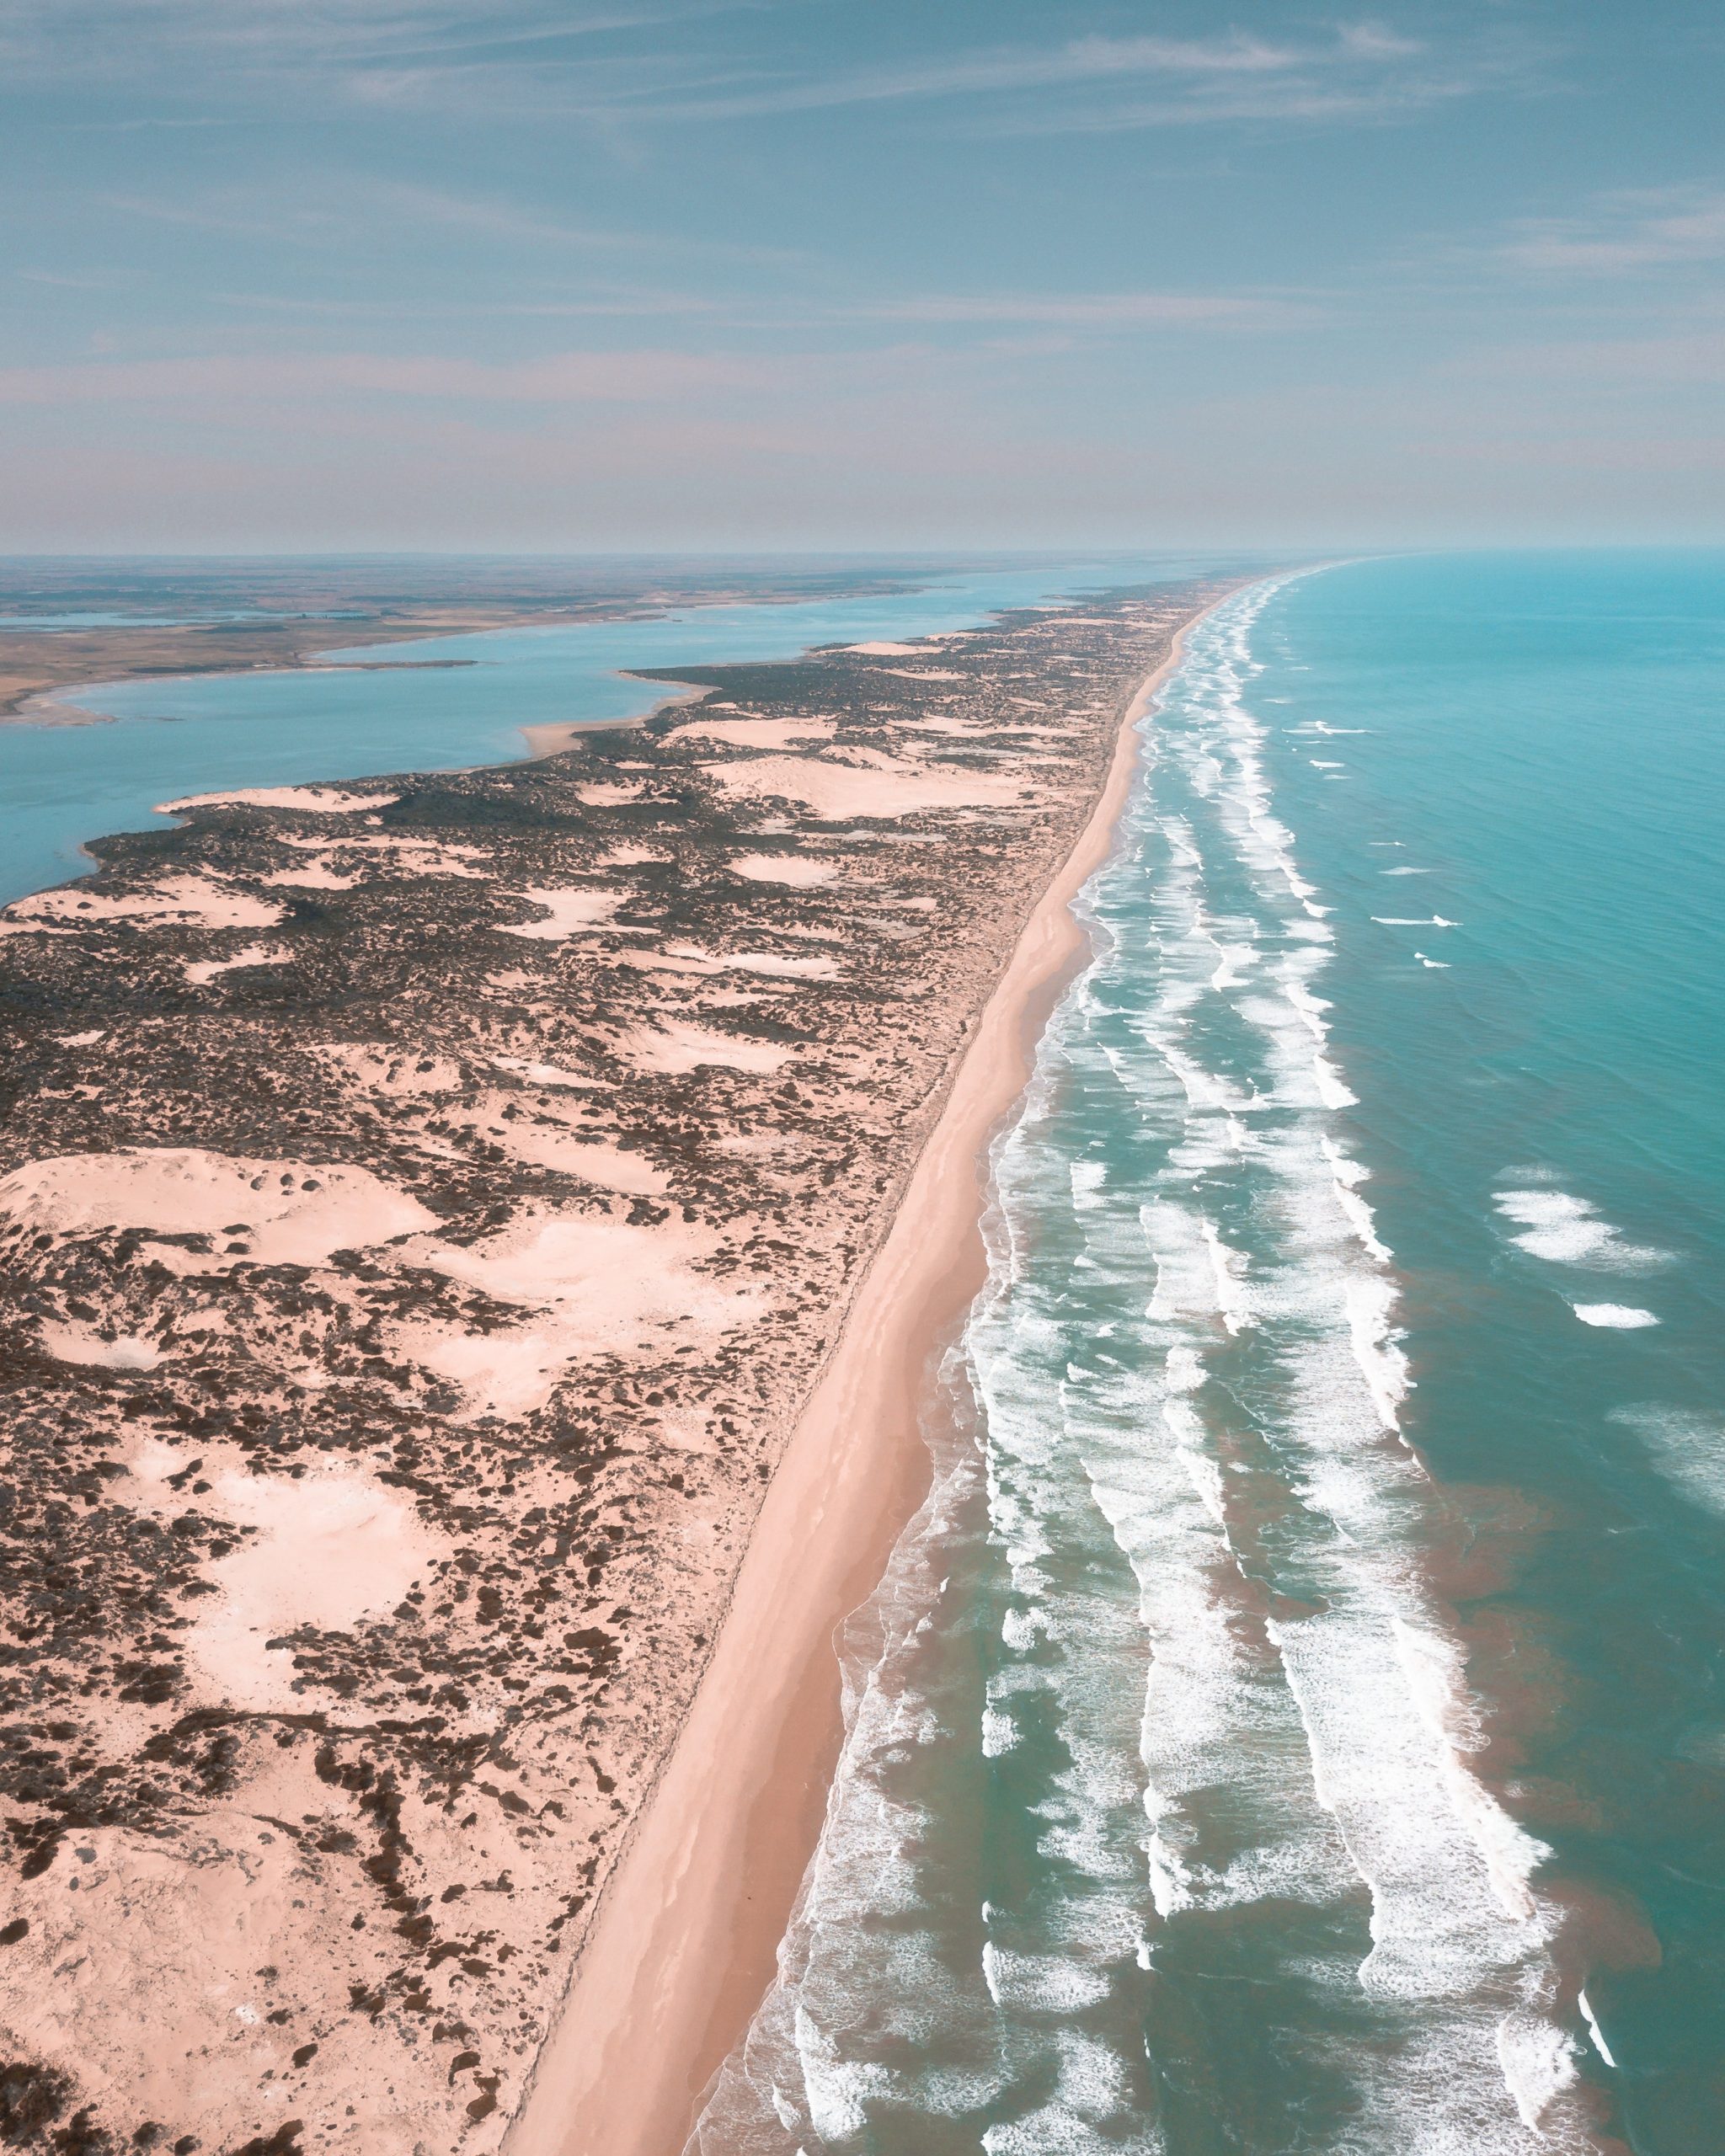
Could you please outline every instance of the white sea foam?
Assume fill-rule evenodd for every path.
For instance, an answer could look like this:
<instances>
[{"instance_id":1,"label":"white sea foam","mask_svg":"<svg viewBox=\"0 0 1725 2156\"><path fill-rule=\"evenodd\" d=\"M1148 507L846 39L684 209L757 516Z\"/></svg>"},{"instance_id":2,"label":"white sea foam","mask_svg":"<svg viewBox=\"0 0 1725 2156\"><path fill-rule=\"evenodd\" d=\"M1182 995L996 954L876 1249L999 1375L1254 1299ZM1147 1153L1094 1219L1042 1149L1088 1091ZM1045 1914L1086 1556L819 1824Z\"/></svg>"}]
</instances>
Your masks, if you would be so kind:
<instances>
[{"instance_id":1,"label":"white sea foam","mask_svg":"<svg viewBox=\"0 0 1725 2156\"><path fill-rule=\"evenodd\" d=\"M1725 1514L1725 1423L1717 1417L1672 1407L1652 1405L1611 1410L1611 1419L1635 1432L1657 1469L1685 1498L1713 1513Z\"/></svg>"},{"instance_id":2,"label":"white sea foam","mask_svg":"<svg viewBox=\"0 0 1725 2156\"><path fill-rule=\"evenodd\" d=\"M1578 1304L1573 1305L1576 1316L1583 1323L1593 1326L1612 1329L1639 1329L1658 1326L1660 1321L1656 1314L1638 1307L1608 1303Z\"/></svg>"},{"instance_id":3,"label":"white sea foam","mask_svg":"<svg viewBox=\"0 0 1725 2156\"><path fill-rule=\"evenodd\" d=\"M1546 1261L1610 1270L1640 1270L1667 1262L1669 1253L1626 1242L1615 1226L1602 1218L1591 1203L1554 1188L1521 1188L1499 1191L1493 1198L1498 1211L1524 1230L1510 1239L1526 1252Z\"/></svg>"},{"instance_id":4,"label":"white sea foam","mask_svg":"<svg viewBox=\"0 0 1725 2156\"><path fill-rule=\"evenodd\" d=\"M955 1454L847 1657L846 1753L772 1994L717 2090L697 2156L820 2156L827 2144L913 2145L906 2118L977 2119L989 2156L1155 2156L1135 2040L1119 2048L1119 1986L1224 1953L1238 1911L1271 1928L1287 1908L1323 1911L1330 1947L1301 1946L1303 1978L1370 2015L1370 2041L1312 2055L1352 2081L1348 2147L1362 2156L1526 2156L1562 2146L1573 2044L1557 2019L1538 1844L1480 1780L1481 1725L1452 1623L1428 1583L1430 1484L1398 1435L1409 1389L1389 1252L1332 1117L1354 1104L1316 985L1335 934L1271 801L1260 723L1248 709L1251 626L1272 586L1220 607L1196 632L1150 727L1155 798L1140 787L1115 860L1089 891L1101 954L1055 1017L1021 1119L997 1151L988 1280L953 1364L975 1389L983 1449ZM998 1602L972 1742L1009 1768L1044 1886L1021 1901L992 1888L969 1966L955 1945L975 1934L974 1898L946 1909L913 1765L950 1738L950 1713L918 1690L918 1665L966 1492L985 1509ZM1135 1140L1103 1161L1071 1149L1074 1129ZM1263 1582L1287 1572L1300 1584L1267 1612ZM993 2075L952 2066L959 2052L993 2058ZM1370 1935L1348 1948L1362 1883ZM1279 2031L1288 2058L1308 2039Z\"/></svg>"},{"instance_id":5,"label":"white sea foam","mask_svg":"<svg viewBox=\"0 0 1725 2156\"><path fill-rule=\"evenodd\" d=\"M1594 2047L1605 2064L1615 2070L1617 2063L1608 2047L1584 1988L1578 1994L1578 2004Z\"/></svg>"}]
</instances>

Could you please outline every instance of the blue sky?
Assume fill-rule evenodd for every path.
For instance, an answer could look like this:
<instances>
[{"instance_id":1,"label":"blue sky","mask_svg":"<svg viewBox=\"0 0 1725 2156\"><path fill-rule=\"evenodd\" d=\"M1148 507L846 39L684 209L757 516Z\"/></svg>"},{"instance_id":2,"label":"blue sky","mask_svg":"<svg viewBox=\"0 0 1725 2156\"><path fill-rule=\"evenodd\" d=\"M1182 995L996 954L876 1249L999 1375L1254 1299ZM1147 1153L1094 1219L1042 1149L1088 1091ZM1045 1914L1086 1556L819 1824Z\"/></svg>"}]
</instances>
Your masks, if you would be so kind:
<instances>
[{"instance_id":1,"label":"blue sky","mask_svg":"<svg viewBox=\"0 0 1725 2156\"><path fill-rule=\"evenodd\" d=\"M1724 536L1725 13L1688 0L1492 0L1360 13L1178 0L0 0L6 325L0 359L0 550L928 548L1087 544L1279 547Z\"/></svg>"}]
</instances>

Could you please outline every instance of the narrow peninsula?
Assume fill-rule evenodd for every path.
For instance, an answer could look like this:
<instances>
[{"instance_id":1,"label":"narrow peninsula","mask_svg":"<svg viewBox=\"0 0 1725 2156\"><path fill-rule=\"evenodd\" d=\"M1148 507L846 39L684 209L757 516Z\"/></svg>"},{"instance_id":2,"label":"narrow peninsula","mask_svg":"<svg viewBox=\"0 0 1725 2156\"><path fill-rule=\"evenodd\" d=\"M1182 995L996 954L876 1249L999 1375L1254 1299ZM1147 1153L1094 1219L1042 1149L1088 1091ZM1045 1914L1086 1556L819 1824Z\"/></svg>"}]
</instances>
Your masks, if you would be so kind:
<instances>
[{"instance_id":1,"label":"narrow peninsula","mask_svg":"<svg viewBox=\"0 0 1725 2156\"><path fill-rule=\"evenodd\" d=\"M104 2152L492 2151L517 2111L604 1893L691 1713L783 1448L830 1357L1023 927L1094 818L1133 697L1215 588L1187 584L1022 611L964 634L817 651L794 663L679 670L680 702L513 766L189 799L162 830L102 841L98 873L0 914L0 1380L6 1390L4 1824L10 1879L0 1956L9 2143L104 2156Z\"/></svg>"}]
</instances>

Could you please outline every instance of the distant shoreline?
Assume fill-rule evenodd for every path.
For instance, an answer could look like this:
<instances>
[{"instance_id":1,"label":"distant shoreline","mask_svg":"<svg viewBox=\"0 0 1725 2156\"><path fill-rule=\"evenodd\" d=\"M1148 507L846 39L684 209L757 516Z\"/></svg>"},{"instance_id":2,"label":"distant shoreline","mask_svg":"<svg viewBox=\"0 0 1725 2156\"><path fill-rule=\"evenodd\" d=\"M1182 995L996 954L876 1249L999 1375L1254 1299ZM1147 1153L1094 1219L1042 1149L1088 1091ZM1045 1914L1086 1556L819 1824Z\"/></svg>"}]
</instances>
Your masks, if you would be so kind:
<instances>
[{"instance_id":1,"label":"distant shoreline","mask_svg":"<svg viewBox=\"0 0 1725 2156\"><path fill-rule=\"evenodd\" d=\"M207 620L44 630L13 629L0 614L0 724L76 724L106 723L109 715L98 712L77 718L38 718L29 707L100 687L144 680L190 680L263 671L330 670L328 653L515 629L553 629L653 619L683 608L799 604L822 595L788 584L762 588L694 583L681 590L672 584L583 601L579 595L522 602L430 600L414 611L334 620L327 615L291 613L242 626ZM856 578L856 591L905 592L924 590L938 573L916 578ZM470 662L430 659L407 664L442 668ZM401 662L349 662L354 670ZM220 638L219 651L205 641Z\"/></svg>"}]
</instances>

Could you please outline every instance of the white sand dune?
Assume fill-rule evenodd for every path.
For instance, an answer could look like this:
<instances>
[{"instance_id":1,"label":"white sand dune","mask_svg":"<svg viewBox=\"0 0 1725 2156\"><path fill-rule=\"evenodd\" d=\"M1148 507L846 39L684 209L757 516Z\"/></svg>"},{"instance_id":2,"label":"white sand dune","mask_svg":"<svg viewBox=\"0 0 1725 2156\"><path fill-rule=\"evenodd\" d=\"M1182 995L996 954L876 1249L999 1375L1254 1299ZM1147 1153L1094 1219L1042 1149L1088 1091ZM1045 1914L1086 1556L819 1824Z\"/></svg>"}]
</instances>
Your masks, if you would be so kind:
<instances>
[{"instance_id":1,"label":"white sand dune","mask_svg":"<svg viewBox=\"0 0 1725 2156\"><path fill-rule=\"evenodd\" d=\"M757 854L734 856L728 865L731 873L752 882L781 884L795 889L813 888L830 883L839 874L836 864L804 856Z\"/></svg>"},{"instance_id":2,"label":"white sand dune","mask_svg":"<svg viewBox=\"0 0 1725 2156\"><path fill-rule=\"evenodd\" d=\"M680 727L665 738L667 744L696 738L734 745L765 749L784 747L799 740L828 740L836 731L833 721L812 718L782 720L697 720Z\"/></svg>"},{"instance_id":3,"label":"white sand dune","mask_svg":"<svg viewBox=\"0 0 1725 2156\"><path fill-rule=\"evenodd\" d=\"M651 1031L639 1030L628 1036L623 1044L624 1052L639 1068L673 1075L686 1075L703 1065L715 1065L760 1073L775 1072L792 1059L793 1050L776 1044L741 1039L669 1020Z\"/></svg>"},{"instance_id":4,"label":"white sand dune","mask_svg":"<svg viewBox=\"0 0 1725 2156\"><path fill-rule=\"evenodd\" d=\"M322 1264L338 1249L366 1247L432 1225L435 1217L410 1197L360 1166L240 1158L194 1149L55 1156L28 1164L0 1180L0 1214L27 1230L72 1237L105 1230L139 1229L168 1234L208 1234L219 1246L209 1256L166 1245L155 1253L172 1271L191 1273L230 1269L237 1257L259 1263Z\"/></svg>"},{"instance_id":5,"label":"white sand dune","mask_svg":"<svg viewBox=\"0 0 1725 2156\"><path fill-rule=\"evenodd\" d=\"M995 774L879 758L868 762L841 762L823 758L770 755L733 764L709 765L702 767L728 790L794 800L822 821L898 818L909 814L955 808L1017 803L1026 797L1022 782Z\"/></svg>"},{"instance_id":6,"label":"white sand dune","mask_svg":"<svg viewBox=\"0 0 1725 2156\"><path fill-rule=\"evenodd\" d=\"M286 962L291 955L285 947L252 944L229 959L188 962L183 969L186 979L195 985L206 985L213 979L232 971L263 965Z\"/></svg>"},{"instance_id":7,"label":"white sand dune","mask_svg":"<svg viewBox=\"0 0 1725 2156\"><path fill-rule=\"evenodd\" d=\"M499 931L534 941L562 941L572 935L608 921L628 894L616 889L595 887L531 887L515 895L544 910L544 918L524 924L500 926Z\"/></svg>"}]
</instances>

